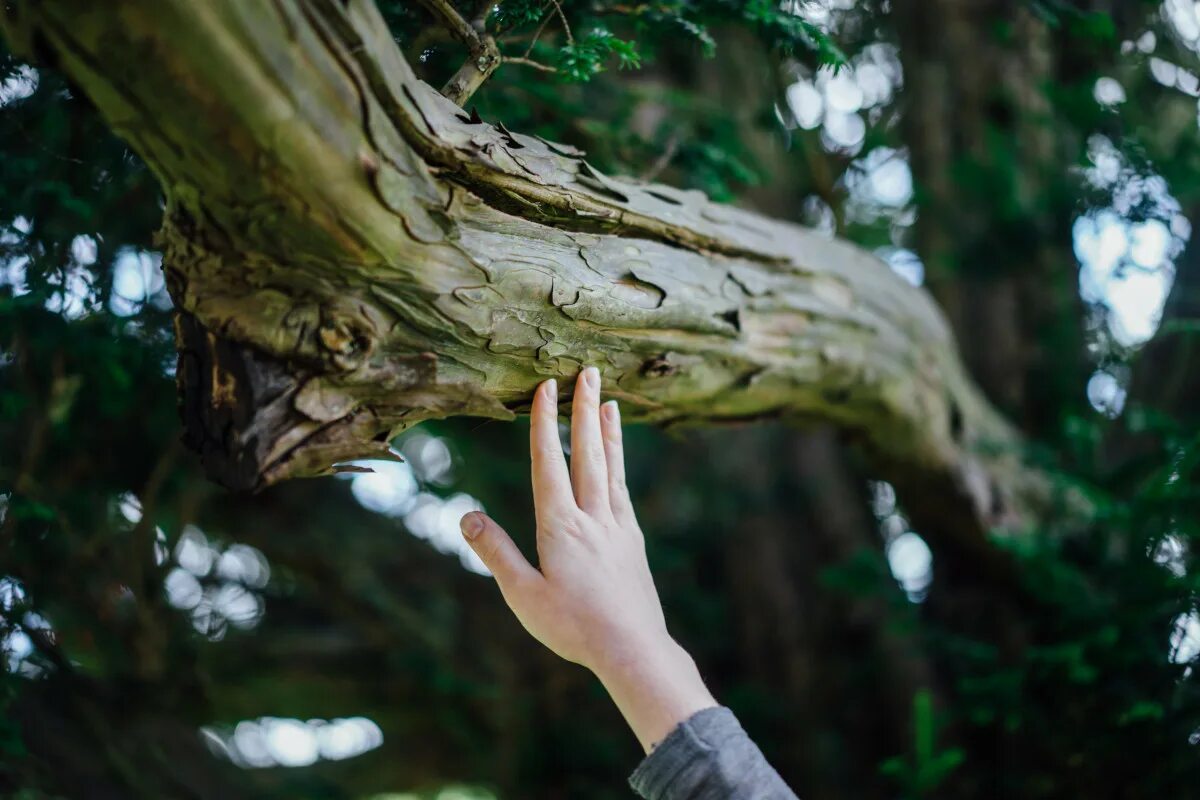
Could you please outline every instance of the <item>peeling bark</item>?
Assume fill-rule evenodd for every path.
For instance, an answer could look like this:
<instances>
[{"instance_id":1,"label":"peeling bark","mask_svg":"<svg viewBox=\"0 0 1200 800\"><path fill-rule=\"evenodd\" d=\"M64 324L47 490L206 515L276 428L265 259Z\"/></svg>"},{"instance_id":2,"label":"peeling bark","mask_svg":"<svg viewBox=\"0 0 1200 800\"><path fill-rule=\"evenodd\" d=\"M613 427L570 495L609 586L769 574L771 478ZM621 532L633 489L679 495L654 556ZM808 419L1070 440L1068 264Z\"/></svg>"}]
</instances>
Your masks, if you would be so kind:
<instances>
[{"instance_id":1,"label":"peeling bark","mask_svg":"<svg viewBox=\"0 0 1200 800\"><path fill-rule=\"evenodd\" d=\"M47 49L158 175L168 199L160 240L172 296L179 310L180 381L188 442L200 451L212 476L232 487L254 488L292 477L327 473L339 460L385 454L387 439L420 420L462 414L508 420L527 409L534 385L548 377L570 378L585 364L601 366L606 394L622 401L627 419L666 424L719 423L774 417L832 422L850 434L911 492L909 503L937 503L948 519L947 535L980 544L986 529L1016 522L1041 497L1043 482L1019 466L1016 436L967 379L945 320L927 295L901 281L878 259L846 243L665 186L605 177L573 149L476 121L413 75L370 0L235 0L86 3L81 0L17 2L4 21L17 50Z\"/></svg>"}]
</instances>

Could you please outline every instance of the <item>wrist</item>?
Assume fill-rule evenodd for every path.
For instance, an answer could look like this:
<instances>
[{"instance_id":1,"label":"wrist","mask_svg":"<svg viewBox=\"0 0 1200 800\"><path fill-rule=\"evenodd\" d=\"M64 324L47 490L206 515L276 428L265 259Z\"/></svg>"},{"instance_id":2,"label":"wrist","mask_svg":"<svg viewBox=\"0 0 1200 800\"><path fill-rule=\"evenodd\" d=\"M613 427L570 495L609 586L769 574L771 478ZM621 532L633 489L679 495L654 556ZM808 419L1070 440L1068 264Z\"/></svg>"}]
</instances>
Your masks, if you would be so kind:
<instances>
[{"instance_id":1,"label":"wrist","mask_svg":"<svg viewBox=\"0 0 1200 800\"><path fill-rule=\"evenodd\" d=\"M604 685L647 753L679 724L697 712L718 705L705 685L694 661L684 649L664 633L663 638L638 647L610 651L602 656L592 670Z\"/></svg>"},{"instance_id":2,"label":"wrist","mask_svg":"<svg viewBox=\"0 0 1200 800\"><path fill-rule=\"evenodd\" d=\"M654 670L666 669L669 662L689 657L665 629L659 632L637 636L624 636L607 641L587 660L586 667L603 682L618 679L633 672L647 672Z\"/></svg>"}]
</instances>

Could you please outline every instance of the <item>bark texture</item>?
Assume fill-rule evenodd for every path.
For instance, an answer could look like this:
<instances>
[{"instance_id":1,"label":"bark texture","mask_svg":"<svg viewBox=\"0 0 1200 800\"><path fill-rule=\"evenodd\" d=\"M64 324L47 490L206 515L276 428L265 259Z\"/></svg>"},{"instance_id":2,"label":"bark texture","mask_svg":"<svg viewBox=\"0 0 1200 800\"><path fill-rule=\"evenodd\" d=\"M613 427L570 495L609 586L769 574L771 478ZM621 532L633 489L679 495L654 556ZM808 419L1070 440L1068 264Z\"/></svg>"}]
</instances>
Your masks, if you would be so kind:
<instances>
[{"instance_id":1,"label":"bark texture","mask_svg":"<svg viewBox=\"0 0 1200 800\"><path fill-rule=\"evenodd\" d=\"M880 260L846 243L664 186L611 178L596 171L577 151L474 119L414 76L370 0L208 0L123 0L99 5L78 0L16 2L4 20L16 49L50 53L158 175L168 200L160 240L171 293L179 310L180 382L188 437L215 478L233 487L256 488L295 476L322 474L349 458L386 455L389 438L420 420L457 414L509 420L525 410L537 381L571 377L585 364L601 366L606 394L622 401L626 418L672 425L777 418L830 421L859 440L914 504L935 504L953 536L978 543L988 528L1013 522L1041 498L1043 483L1019 467L1016 436L967 378L947 325L929 296L898 279Z\"/></svg>"}]
</instances>

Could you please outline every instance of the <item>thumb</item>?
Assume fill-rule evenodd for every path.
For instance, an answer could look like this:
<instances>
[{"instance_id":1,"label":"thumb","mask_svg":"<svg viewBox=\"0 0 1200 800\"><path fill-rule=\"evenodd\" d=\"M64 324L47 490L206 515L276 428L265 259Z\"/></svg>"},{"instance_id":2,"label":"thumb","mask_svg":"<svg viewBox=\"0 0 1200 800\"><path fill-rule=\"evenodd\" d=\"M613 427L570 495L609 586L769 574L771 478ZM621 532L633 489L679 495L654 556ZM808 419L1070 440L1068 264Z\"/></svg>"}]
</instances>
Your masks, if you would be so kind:
<instances>
[{"instance_id":1,"label":"thumb","mask_svg":"<svg viewBox=\"0 0 1200 800\"><path fill-rule=\"evenodd\" d=\"M472 549L494 576L502 592L511 605L512 593L520 592L520 587L540 575L529 563L506 532L487 515L476 511L464 515L460 521L460 527L464 537Z\"/></svg>"}]
</instances>

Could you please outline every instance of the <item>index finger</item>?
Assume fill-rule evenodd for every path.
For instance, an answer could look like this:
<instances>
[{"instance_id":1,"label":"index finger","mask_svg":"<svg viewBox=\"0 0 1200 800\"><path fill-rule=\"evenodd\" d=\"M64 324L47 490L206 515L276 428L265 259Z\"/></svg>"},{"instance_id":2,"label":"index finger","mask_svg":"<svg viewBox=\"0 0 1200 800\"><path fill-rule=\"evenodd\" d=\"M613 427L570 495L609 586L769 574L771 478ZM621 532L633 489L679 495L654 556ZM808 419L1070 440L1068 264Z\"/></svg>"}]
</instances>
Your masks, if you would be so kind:
<instances>
[{"instance_id":1,"label":"index finger","mask_svg":"<svg viewBox=\"0 0 1200 800\"><path fill-rule=\"evenodd\" d=\"M542 383L535 393L531 411L530 443L535 514L540 526L544 519L555 516L563 512L577 509L558 431L557 385L553 378Z\"/></svg>"}]
</instances>

